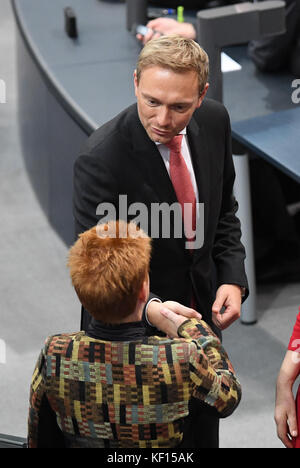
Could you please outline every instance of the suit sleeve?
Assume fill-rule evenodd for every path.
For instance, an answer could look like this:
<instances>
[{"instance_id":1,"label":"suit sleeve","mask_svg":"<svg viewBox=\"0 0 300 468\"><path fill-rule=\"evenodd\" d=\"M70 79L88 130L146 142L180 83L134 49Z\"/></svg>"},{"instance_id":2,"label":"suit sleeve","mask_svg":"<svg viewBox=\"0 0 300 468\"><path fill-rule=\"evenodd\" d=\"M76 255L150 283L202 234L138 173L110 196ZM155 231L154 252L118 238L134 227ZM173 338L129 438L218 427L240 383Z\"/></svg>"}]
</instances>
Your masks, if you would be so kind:
<instances>
[{"instance_id":1,"label":"suit sleeve","mask_svg":"<svg viewBox=\"0 0 300 468\"><path fill-rule=\"evenodd\" d=\"M249 293L247 279L245 271L244 262L246 256L244 247L241 241L241 227L240 222L236 215L238 208L238 204L233 194L233 188L235 177L235 173L232 156L231 129L229 117L226 110L225 119L225 150L223 176L223 184L222 203L214 243L212 255L217 269L217 286L224 284L236 284L246 289L245 300Z\"/></svg>"},{"instance_id":2,"label":"suit sleeve","mask_svg":"<svg viewBox=\"0 0 300 468\"><path fill-rule=\"evenodd\" d=\"M98 208L100 204L110 204L111 215L114 216L114 207L117 211L118 203L118 188L116 180L110 171L108 167L91 153L81 153L74 165L73 190L73 207L75 223L75 233L76 239L79 234L95 226L104 213L100 213Z\"/></svg>"},{"instance_id":3,"label":"suit sleeve","mask_svg":"<svg viewBox=\"0 0 300 468\"><path fill-rule=\"evenodd\" d=\"M217 411L219 417L224 418L232 414L238 405L241 399L241 387L227 354L220 341L205 322L191 319L184 322L178 329L178 335L189 341L191 345L190 349L189 364L192 396L202 401Z\"/></svg>"},{"instance_id":4,"label":"suit sleeve","mask_svg":"<svg viewBox=\"0 0 300 468\"><path fill-rule=\"evenodd\" d=\"M57 423L56 415L51 407L47 397L46 386L46 377L47 373L46 354L49 342L51 341L51 337L46 340L45 348L41 352L37 361L32 378L30 390L30 402L28 418L28 448L65 448L65 444L64 437Z\"/></svg>"}]
</instances>

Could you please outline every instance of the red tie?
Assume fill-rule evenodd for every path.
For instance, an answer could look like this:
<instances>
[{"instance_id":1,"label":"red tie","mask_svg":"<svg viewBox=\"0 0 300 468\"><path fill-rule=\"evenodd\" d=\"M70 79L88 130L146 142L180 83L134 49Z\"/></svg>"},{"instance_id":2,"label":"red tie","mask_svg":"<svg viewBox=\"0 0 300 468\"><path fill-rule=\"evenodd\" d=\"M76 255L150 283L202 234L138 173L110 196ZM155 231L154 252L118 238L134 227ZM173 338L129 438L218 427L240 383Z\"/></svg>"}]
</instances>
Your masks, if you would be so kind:
<instances>
[{"instance_id":1,"label":"red tie","mask_svg":"<svg viewBox=\"0 0 300 468\"><path fill-rule=\"evenodd\" d=\"M189 241L193 240L195 236L194 234L196 229L196 199L190 175L184 159L181 153L181 147L183 134L176 136L166 145L170 150L170 176L178 201L181 205L184 222L186 237ZM184 204L190 204L189 207L185 207Z\"/></svg>"},{"instance_id":2,"label":"red tie","mask_svg":"<svg viewBox=\"0 0 300 468\"><path fill-rule=\"evenodd\" d=\"M178 200L181 205L184 218L186 236L188 240L192 241L195 237L194 234L196 227L196 199L190 175L184 159L181 153L181 147L183 134L176 136L166 145L170 150L170 177ZM192 292L191 303L190 308L196 309L196 303ZM184 205L186 203L190 203L192 208L186 212ZM194 232L190 232L192 228Z\"/></svg>"}]
</instances>

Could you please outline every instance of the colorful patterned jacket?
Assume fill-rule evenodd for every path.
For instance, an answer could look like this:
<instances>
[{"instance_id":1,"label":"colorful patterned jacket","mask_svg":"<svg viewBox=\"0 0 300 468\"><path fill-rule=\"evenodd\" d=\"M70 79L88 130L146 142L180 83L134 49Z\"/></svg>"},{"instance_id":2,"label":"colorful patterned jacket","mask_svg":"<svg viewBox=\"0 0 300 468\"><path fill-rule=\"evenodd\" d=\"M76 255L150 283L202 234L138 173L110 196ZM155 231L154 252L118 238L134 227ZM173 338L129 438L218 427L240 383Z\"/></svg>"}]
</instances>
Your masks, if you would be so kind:
<instances>
[{"instance_id":1,"label":"colorful patterned jacket","mask_svg":"<svg viewBox=\"0 0 300 468\"><path fill-rule=\"evenodd\" d=\"M177 331L180 338L172 339L156 336L146 337L143 327L135 329L141 335L130 341L109 341L89 336L84 332L57 335L48 338L40 355L33 375L30 394L28 441L30 448L55 446L62 447L137 448L165 448L178 446L182 440L184 419L188 414L188 403L192 396L198 398L215 409L220 417L229 416L238 405L241 397L241 388L227 355L219 340L205 322L192 319L184 322Z\"/></svg>"}]
</instances>

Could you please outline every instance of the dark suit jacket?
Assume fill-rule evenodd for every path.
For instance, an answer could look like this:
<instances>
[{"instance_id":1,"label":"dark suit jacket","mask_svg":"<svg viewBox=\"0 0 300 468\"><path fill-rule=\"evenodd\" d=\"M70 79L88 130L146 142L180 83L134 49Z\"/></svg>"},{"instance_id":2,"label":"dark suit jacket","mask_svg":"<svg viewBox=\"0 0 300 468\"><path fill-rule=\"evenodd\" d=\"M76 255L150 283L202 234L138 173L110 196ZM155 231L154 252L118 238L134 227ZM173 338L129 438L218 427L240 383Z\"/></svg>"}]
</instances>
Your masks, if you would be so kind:
<instances>
[{"instance_id":1,"label":"dark suit jacket","mask_svg":"<svg viewBox=\"0 0 300 468\"><path fill-rule=\"evenodd\" d=\"M290 69L290 72L298 76L300 72L299 58L300 44L300 4L299 0L285 0L285 18L286 30L283 34L266 37L258 40L250 41L248 45L248 52L255 64L261 71L268 72L276 72L286 67Z\"/></svg>"},{"instance_id":2,"label":"dark suit jacket","mask_svg":"<svg viewBox=\"0 0 300 468\"><path fill-rule=\"evenodd\" d=\"M224 283L237 284L248 288L244 267L245 250L240 241L240 223L236 216L237 204L232 194L235 175L232 159L230 121L226 110L223 105L206 98L200 108L196 110L187 128L188 139L194 170L199 192L199 202L204 204L204 244L192 254L185 248L185 239L174 238L171 231L171 238L153 238L153 250L150 275L151 290L163 300L175 300L190 307L193 292L199 311L217 333L211 318L212 314L211 310L216 287ZM119 217L119 195L127 194L127 206L137 201L146 204L151 214L151 203L173 203L177 201L173 187L161 156L154 142L150 140L139 119L136 105L132 105L93 133L88 139L74 166L74 211L77 234L95 225L99 220L96 211L98 204L110 201L116 208L116 217Z\"/></svg>"}]
</instances>

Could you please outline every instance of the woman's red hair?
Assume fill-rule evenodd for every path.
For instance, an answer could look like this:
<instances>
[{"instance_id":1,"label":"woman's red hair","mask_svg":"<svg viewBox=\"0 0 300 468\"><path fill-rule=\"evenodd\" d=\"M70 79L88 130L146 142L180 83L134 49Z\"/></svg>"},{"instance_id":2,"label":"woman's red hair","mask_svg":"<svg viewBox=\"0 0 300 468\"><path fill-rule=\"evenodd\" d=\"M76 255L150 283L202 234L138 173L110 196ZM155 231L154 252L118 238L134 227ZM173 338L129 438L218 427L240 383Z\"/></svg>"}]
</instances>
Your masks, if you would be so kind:
<instances>
[{"instance_id":1,"label":"woman's red hair","mask_svg":"<svg viewBox=\"0 0 300 468\"><path fill-rule=\"evenodd\" d=\"M151 239L132 222L128 223L121 221L110 221L104 224L100 224L81 234L76 242L70 249L68 263L72 282L80 301L86 310L96 319L106 323L117 323L134 312L143 283L148 275L151 251Z\"/></svg>"}]
</instances>

